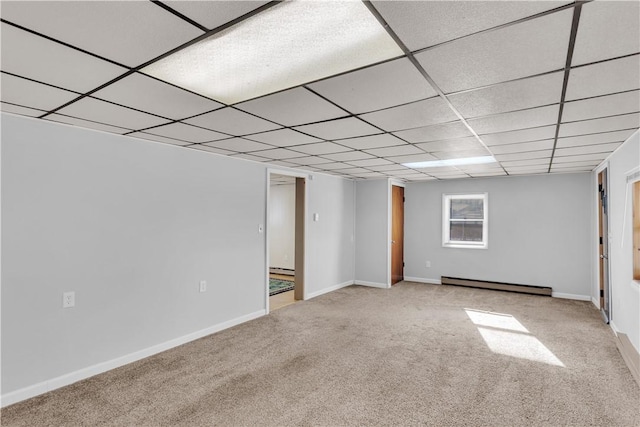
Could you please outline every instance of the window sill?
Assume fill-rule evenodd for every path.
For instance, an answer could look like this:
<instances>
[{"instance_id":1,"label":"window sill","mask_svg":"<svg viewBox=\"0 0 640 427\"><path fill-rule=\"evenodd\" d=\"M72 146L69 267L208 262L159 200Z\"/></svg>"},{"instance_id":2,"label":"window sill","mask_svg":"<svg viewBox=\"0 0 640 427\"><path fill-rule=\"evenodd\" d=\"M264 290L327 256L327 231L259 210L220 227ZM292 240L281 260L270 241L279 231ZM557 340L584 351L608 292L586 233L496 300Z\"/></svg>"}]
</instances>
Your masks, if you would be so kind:
<instances>
[{"instance_id":1,"label":"window sill","mask_svg":"<svg viewBox=\"0 0 640 427\"><path fill-rule=\"evenodd\" d=\"M469 249L488 249L488 245L486 244L481 244L475 245L471 244L449 243L443 243L442 247L445 248Z\"/></svg>"}]
</instances>

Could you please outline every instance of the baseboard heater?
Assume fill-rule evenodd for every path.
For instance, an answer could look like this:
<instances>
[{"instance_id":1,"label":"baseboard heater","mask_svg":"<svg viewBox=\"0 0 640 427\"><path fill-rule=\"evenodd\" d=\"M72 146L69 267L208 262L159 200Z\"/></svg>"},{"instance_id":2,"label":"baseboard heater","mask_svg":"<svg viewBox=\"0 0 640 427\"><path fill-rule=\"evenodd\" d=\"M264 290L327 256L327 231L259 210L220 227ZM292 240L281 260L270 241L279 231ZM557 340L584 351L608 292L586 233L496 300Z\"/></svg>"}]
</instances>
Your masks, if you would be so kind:
<instances>
[{"instance_id":1,"label":"baseboard heater","mask_svg":"<svg viewBox=\"0 0 640 427\"><path fill-rule=\"evenodd\" d=\"M295 270L291 269L282 268L274 267L270 267L269 272L273 274L280 274L284 275L295 276Z\"/></svg>"},{"instance_id":2,"label":"baseboard heater","mask_svg":"<svg viewBox=\"0 0 640 427\"><path fill-rule=\"evenodd\" d=\"M526 285L487 281L449 277L441 276L441 283L444 285L451 285L469 287L505 291L522 293L545 296L552 296L552 288L549 287Z\"/></svg>"}]
</instances>

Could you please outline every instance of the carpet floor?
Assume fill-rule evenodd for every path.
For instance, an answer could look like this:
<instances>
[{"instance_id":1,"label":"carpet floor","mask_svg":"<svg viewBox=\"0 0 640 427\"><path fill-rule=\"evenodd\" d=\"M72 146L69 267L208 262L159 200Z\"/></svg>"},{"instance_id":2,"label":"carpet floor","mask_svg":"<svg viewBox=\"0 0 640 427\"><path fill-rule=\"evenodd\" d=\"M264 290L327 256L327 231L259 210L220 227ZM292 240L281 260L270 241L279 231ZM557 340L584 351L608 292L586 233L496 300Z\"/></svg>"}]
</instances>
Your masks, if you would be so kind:
<instances>
[{"instance_id":1,"label":"carpet floor","mask_svg":"<svg viewBox=\"0 0 640 427\"><path fill-rule=\"evenodd\" d=\"M283 308L269 315L1 410L3 426L93 426L97 425L130 426L263 426L425 425L448 426L640 426L640 390L617 351L612 333L591 303L484 290L401 282L390 290L352 286Z\"/></svg>"}]
</instances>

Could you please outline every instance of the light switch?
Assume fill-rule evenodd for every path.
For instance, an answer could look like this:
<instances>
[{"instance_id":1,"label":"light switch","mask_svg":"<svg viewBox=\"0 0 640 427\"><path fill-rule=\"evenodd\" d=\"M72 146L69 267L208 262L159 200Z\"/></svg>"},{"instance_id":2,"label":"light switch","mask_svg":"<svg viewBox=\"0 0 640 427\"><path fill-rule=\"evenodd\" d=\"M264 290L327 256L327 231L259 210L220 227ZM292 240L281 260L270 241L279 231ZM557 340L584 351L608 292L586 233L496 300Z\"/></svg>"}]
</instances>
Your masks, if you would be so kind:
<instances>
[{"instance_id":1,"label":"light switch","mask_svg":"<svg viewBox=\"0 0 640 427\"><path fill-rule=\"evenodd\" d=\"M319 213L314 213L313 216L313 221L315 221L315 222L319 221Z\"/></svg>"}]
</instances>

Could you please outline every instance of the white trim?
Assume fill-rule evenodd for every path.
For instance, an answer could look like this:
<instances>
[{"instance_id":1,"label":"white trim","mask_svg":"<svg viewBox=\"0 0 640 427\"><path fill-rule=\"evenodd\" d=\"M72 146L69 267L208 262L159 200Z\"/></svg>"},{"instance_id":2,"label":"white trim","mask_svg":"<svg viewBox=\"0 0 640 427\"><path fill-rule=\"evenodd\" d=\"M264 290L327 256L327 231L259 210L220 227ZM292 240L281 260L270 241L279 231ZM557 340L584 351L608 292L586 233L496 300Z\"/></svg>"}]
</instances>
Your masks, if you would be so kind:
<instances>
[{"instance_id":1,"label":"white trim","mask_svg":"<svg viewBox=\"0 0 640 427\"><path fill-rule=\"evenodd\" d=\"M0 406L4 407L65 386L151 356L237 325L265 315L266 310L259 310L209 327L123 356L87 367L11 392L2 395L0 399Z\"/></svg>"},{"instance_id":2,"label":"white trim","mask_svg":"<svg viewBox=\"0 0 640 427\"><path fill-rule=\"evenodd\" d=\"M321 290L306 294L305 300L309 299L340 289L354 284L354 280L350 280L345 282L344 282Z\"/></svg>"},{"instance_id":3,"label":"white trim","mask_svg":"<svg viewBox=\"0 0 640 427\"><path fill-rule=\"evenodd\" d=\"M600 309L600 307L599 300L597 298L593 297L591 297L591 301L596 308L599 309Z\"/></svg>"},{"instance_id":4,"label":"white trim","mask_svg":"<svg viewBox=\"0 0 640 427\"><path fill-rule=\"evenodd\" d=\"M392 222L393 218L392 193L393 184L390 178L386 180L388 185L387 200L387 240L386 269L387 275L386 273L387 282L386 286L387 288L391 286L391 277L392 273L391 269L392 255Z\"/></svg>"},{"instance_id":5,"label":"white trim","mask_svg":"<svg viewBox=\"0 0 640 427\"><path fill-rule=\"evenodd\" d=\"M441 280L439 279L417 278L419 277L409 277L405 276L404 279L406 281L418 282L419 283L434 284L441 285Z\"/></svg>"},{"instance_id":6,"label":"white trim","mask_svg":"<svg viewBox=\"0 0 640 427\"><path fill-rule=\"evenodd\" d=\"M612 320L610 320L609 325L613 331L616 335L618 334L619 330L615 324Z\"/></svg>"},{"instance_id":7,"label":"white trim","mask_svg":"<svg viewBox=\"0 0 640 427\"><path fill-rule=\"evenodd\" d=\"M374 282L363 281L359 280L355 280L354 283L355 285L359 285L371 287L382 288L387 289L391 288L391 285L389 284Z\"/></svg>"},{"instance_id":8,"label":"white trim","mask_svg":"<svg viewBox=\"0 0 640 427\"><path fill-rule=\"evenodd\" d=\"M556 298L567 299L575 300L588 301L592 301L592 297L589 295L570 294L566 293L552 292L552 297Z\"/></svg>"},{"instance_id":9,"label":"white trim","mask_svg":"<svg viewBox=\"0 0 640 427\"><path fill-rule=\"evenodd\" d=\"M488 249L488 222L489 218L488 209L488 192L482 193L442 193L442 247L447 248L478 249ZM482 223L483 229L482 238L482 242L474 242L452 241L450 237L450 222L455 220L450 219L450 208L451 200L460 198L469 199L478 199L483 201L483 216Z\"/></svg>"}]
</instances>

